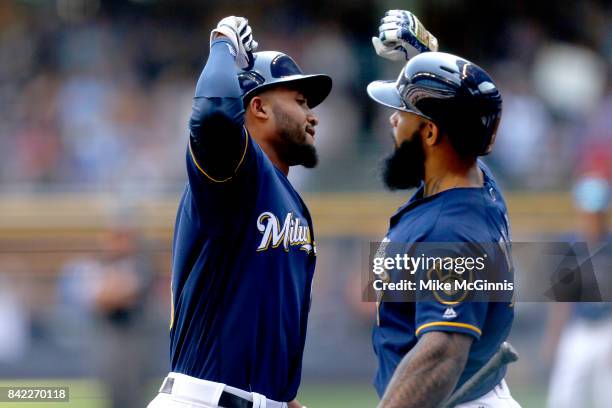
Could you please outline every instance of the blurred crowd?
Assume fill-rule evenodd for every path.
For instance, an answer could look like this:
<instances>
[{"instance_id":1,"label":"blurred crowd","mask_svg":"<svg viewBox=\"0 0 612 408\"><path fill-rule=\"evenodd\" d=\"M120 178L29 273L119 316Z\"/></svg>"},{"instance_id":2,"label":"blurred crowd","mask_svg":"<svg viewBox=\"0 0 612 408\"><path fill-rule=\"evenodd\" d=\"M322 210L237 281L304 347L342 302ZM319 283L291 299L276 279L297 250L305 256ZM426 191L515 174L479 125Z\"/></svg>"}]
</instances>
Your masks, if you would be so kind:
<instances>
[{"instance_id":1,"label":"blurred crowd","mask_svg":"<svg viewBox=\"0 0 612 408\"><path fill-rule=\"evenodd\" d=\"M376 168L381 152L390 149L386 111L371 104L365 94L365 83L376 78L394 78L400 66L377 58L369 41L388 2L338 2L324 13L317 3L300 4L269 0L258 4L240 1L233 7L214 2L75 0L40 1L10 0L0 3L0 103L0 189L35 191L54 189L86 191L113 190L175 191L184 179L183 165L187 123L195 81L208 53L208 32L218 18L226 14L238 12L249 17L262 49L278 49L290 53L306 71L330 73L334 80L333 96L316 111L321 118L318 142L321 167L311 172L296 169L292 178L303 190L378 190ZM444 4L437 2L413 2L413 10L440 40L441 50L456 53L483 65L496 79L504 97L504 111L495 152L487 159L507 186L534 189L567 187L581 156L592 150L611 149L612 87L610 81L612 54L612 11L606 2L560 2L554 11L517 1L512 7L498 0L476 8L469 0Z\"/></svg>"}]
</instances>

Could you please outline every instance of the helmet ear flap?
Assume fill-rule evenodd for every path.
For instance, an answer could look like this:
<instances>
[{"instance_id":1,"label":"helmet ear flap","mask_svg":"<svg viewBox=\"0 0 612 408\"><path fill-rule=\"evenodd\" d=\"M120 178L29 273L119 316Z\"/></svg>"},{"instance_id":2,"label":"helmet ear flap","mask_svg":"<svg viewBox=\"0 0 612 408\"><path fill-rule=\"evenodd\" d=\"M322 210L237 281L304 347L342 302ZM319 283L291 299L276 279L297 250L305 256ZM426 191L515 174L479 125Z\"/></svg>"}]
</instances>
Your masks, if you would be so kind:
<instances>
[{"instance_id":1,"label":"helmet ear flap","mask_svg":"<svg viewBox=\"0 0 612 408\"><path fill-rule=\"evenodd\" d=\"M472 98L462 98L458 97L449 99L436 99L430 98L423 100L419 103L419 108L423 111L427 112L432 117L442 133L444 133L448 138L455 151L462 157L475 157L485 154L485 150L489 147L490 138L480 122L481 119L474 117L473 112L477 111L479 103Z\"/></svg>"},{"instance_id":2,"label":"helmet ear flap","mask_svg":"<svg viewBox=\"0 0 612 408\"><path fill-rule=\"evenodd\" d=\"M265 80L260 74L254 71L246 71L239 74L238 77L239 85L243 93L245 94L259 86L263 84ZM247 107L250 98L244 98L244 106Z\"/></svg>"},{"instance_id":3,"label":"helmet ear flap","mask_svg":"<svg viewBox=\"0 0 612 408\"><path fill-rule=\"evenodd\" d=\"M488 155L492 150L496 140L497 133L497 129L499 125L501 118L498 114L494 121L497 122L493 124L493 128L495 129L490 137L487 145L483 148L483 153L480 155Z\"/></svg>"}]
</instances>

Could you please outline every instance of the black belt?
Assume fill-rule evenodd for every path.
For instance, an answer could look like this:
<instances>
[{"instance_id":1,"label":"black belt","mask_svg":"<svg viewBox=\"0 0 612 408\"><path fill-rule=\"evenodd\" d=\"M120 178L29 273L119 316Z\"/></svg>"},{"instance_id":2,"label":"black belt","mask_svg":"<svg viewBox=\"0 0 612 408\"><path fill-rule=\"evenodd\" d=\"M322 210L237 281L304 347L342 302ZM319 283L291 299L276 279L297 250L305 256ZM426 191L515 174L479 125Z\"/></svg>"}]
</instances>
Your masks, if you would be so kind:
<instances>
[{"instance_id":1,"label":"black belt","mask_svg":"<svg viewBox=\"0 0 612 408\"><path fill-rule=\"evenodd\" d=\"M218 406L225 408L253 408L253 402L233 394L223 391L219 400Z\"/></svg>"},{"instance_id":2,"label":"black belt","mask_svg":"<svg viewBox=\"0 0 612 408\"><path fill-rule=\"evenodd\" d=\"M241 397L225 391L224 390L221 394L218 404L220 408L253 408L253 402ZM172 394L172 390L174 382L174 378L166 377L162 386L160 390L161 393Z\"/></svg>"}]
</instances>

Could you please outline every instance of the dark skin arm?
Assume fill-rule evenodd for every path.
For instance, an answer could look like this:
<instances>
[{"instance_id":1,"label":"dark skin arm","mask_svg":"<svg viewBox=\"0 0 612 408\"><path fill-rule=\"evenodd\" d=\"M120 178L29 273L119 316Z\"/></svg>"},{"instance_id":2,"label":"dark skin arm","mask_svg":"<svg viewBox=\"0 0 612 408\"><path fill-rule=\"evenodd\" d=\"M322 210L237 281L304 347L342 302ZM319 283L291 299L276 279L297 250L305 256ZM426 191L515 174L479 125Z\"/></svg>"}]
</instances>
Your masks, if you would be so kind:
<instances>
[{"instance_id":1,"label":"dark skin arm","mask_svg":"<svg viewBox=\"0 0 612 408\"><path fill-rule=\"evenodd\" d=\"M406 354L396 369L378 408L435 408L448 397L456 385L467 361L468 354L473 340L471 336L459 333L431 331L424 334L410 352Z\"/></svg>"}]
</instances>

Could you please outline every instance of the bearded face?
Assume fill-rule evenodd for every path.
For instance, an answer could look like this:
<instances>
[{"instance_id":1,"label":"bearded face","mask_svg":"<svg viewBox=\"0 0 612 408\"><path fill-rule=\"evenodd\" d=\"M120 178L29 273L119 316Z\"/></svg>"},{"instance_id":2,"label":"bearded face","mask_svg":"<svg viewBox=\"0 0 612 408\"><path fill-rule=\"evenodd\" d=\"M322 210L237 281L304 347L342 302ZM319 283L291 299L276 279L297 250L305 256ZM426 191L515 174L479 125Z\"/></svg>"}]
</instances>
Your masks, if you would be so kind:
<instances>
[{"instance_id":1,"label":"bearded face","mask_svg":"<svg viewBox=\"0 0 612 408\"><path fill-rule=\"evenodd\" d=\"M425 157L422 145L421 136L419 131L414 131L411 137L402 141L400 145L390 155L386 157L383 163L382 174L383 181L386 187L391 190L415 188L419 186L424 178L425 166Z\"/></svg>"},{"instance_id":2,"label":"bearded face","mask_svg":"<svg viewBox=\"0 0 612 408\"><path fill-rule=\"evenodd\" d=\"M314 168L318 163L318 157L314 143L314 125L306 120L306 116L295 109L289 109L284 105L274 103L272 108L276 121L277 132L279 136L278 145L279 154L283 161L290 166L301 165L307 168Z\"/></svg>"}]
</instances>

